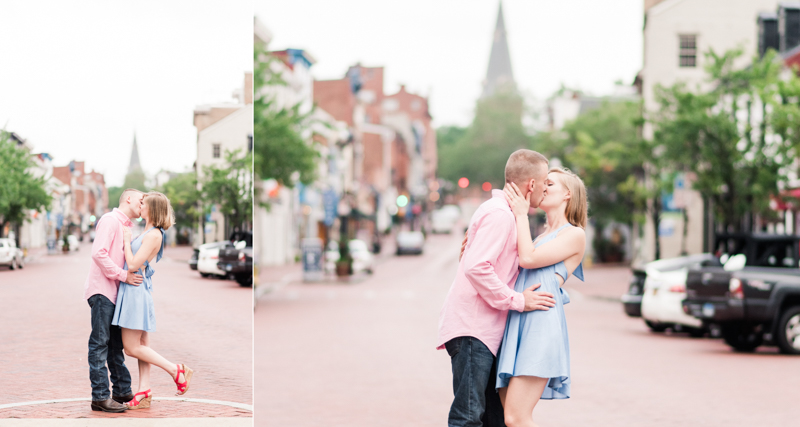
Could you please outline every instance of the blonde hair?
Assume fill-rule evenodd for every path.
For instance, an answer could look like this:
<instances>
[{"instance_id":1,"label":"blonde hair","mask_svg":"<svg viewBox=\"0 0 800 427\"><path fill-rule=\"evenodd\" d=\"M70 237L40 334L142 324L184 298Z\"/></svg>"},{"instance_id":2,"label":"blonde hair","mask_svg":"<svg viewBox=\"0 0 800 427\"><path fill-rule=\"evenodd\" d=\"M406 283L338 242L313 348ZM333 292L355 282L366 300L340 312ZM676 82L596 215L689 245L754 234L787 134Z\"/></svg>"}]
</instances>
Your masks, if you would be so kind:
<instances>
[{"instance_id":1,"label":"blonde hair","mask_svg":"<svg viewBox=\"0 0 800 427\"><path fill-rule=\"evenodd\" d=\"M571 224L585 229L588 218L588 204L586 188L582 180L574 173L567 168L554 167L549 170L549 173L556 173L560 175L561 182L570 194L565 211L567 220Z\"/></svg>"},{"instance_id":2,"label":"blonde hair","mask_svg":"<svg viewBox=\"0 0 800 427\"><path fill-rule=\"evenodd\" d=\"M175 222L175 216L169 200L163 193L152 191L145 195L144 201L147 205L149 210L149 219L153 226L166 230L170 228Z\"/></svg>"},{"instance_id":3,"label":"blonde hair","mask_svg":"<svg viewBox=\"0 0 800 427\"><path fill-rule=\"evenodd\" d=\"M526 149L519 149L512 153L509 158L505 167L505 181L514 183L521 187L528 181L537 177L547 168L548 164L547 158L538 152Z\"/></svg>"},{"instance_id":4,"label":"blonde hair","mask_svg":"<svg viewBox=\"0 0 800 427\"><path fill-rule=\"evenodd\" d=\"M141 191L136 189L130 188L124 190L120 196L119 203L120 207L122 205L124 200L131 194L129 193L136 193L145 194Z\"/></svg>"}]
</instances>

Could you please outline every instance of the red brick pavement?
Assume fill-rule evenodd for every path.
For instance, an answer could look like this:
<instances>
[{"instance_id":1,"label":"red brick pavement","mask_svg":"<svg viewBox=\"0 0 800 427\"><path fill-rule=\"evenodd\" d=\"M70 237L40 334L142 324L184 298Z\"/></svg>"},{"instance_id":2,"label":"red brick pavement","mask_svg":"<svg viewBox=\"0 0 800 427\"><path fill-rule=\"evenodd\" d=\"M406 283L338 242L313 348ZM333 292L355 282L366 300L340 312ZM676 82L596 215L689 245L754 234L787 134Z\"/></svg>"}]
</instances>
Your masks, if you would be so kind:
<instances>
[{"instance_id":1,"label":"red brick pavement","mask_svg":"<svg viewBox=\"0 0 800 427\"><path fill-rule=\"evenodd\" d=\"M372 278L353 284L291 284L260 299L255 315L256 363L256 426L444 426L452 395L449 357L444 352L434 350L439 310L455 273L455 257L448 251L457 251L460 239L434 235L427 243L424 257L398 257L381 264ZM796 402L796 386L800 381L800 357L780 356L770 347L749 355L732 352L720 339L694 339L682 334L651 334L640 319L625 317L618 299L628 286L629 268L600 266L586 270L586 284L571 277L566 285L573 302L565 307L570 337L572 376L572 399L540 402L533 415L540 427L593 426L630 427L796 425L800 415Z\"/></svg>"},{"instance_id":2,"label":"red brick pavement","mask_svg":"<svg viewBox=\"0 0 800 427\"><path fill-rule=\"evenodd\" d=\"M189 417L252 417L252 411L226 406L203 403L167 401L154 400L151 407L146 409L127 411L123 413L109 413L90 411L89 402L71 402L55 403L16 407L0 411L0 418L162 418Z\"/></svg>"},{"instance_id":3,"label":"red brick pavement","mask_svg":"<svg viewBox=\"0 0 800 427\"><path fill-rule=\"evenodd\" d=\"M0 269L0 386L0 404L59 399L90 397L91 391L86 360L88 338L90 331L90 309L83 298L84 284L90 261L90 246L85 243L77 253L41 257L18 272ZM203 279L185 263L191 254L191 247L166 248L164 259L155 266L154 291L158 330L151 335L152 347L174 363L186 363L196 371L191 388L185 397L252 404L252 289L239 287L234 281ZM250 412L226 406L155 400L153 409L129 412L125 416L179 417L234 416L253 416ZM0 409L0 417L106 417L110 415L90 410L88 402L78 402ZM175 386L169 375L154 367L152 371L152 388L156 396L174 396ZM137 376L136 359L128 358L126 363L131 372L135 388Z\"/></svg>"}]
</instances>

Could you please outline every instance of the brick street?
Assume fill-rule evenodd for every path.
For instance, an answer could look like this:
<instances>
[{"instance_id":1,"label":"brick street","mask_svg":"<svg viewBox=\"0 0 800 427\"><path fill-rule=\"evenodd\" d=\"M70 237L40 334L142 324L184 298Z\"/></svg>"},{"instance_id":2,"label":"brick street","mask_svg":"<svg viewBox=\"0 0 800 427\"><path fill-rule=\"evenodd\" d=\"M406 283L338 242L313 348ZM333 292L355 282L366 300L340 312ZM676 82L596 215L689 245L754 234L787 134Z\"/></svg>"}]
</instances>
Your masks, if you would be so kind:
<instances>
[{"instance_id":1,"label":"brick street","mask_svg":"<svg viewBox=\"0 0 800 427\"><path fill-rule=\"evenodd\" d=\"M240 288L235 281L204 279L186 263L192 251L189 247L166 248L164 258L154 266L153 286L158 330L151 334L151 346L169 360L186 364L196 371L190 389L183 398L236 403L243 407L198 402L157 399L174 397L176 388L170 376L156 367L152 367L151 380L155 399L151 408L114 414L91 411L87 401L39 404L0 409L0 418L141 418L252 417L252 412L245 408L252 403L252 294L251 288ZM84 242L77 253L40 256L16 272L0 267L0 364L2 371L0 378L0 406L25 402L83 398L89 399L91 395L87 361L87 345L90 332L90 309L83 297L84 284L90 263L90 243ZM128 356L126 363L131 373L135 391L138 375L137 360Z\"/></svg>"},{"instance_id":2,"label":"brick street","mask_svg":"<svg viewBox=\"0 0 800 427\"><path fill-rule=\"evenodd\" d=\"M446 352L434 350L440 308L455 273L461 235L429 237L423 257L384 255L373 276L355 283L288 284L260 297L255 314L256 426L444 426L452 396L450 363ZM618 300L628 287L629 268L596 266L586 270L586 284L571 277L565 285L573 302L566 307L572 357L572 399L540 402L533 415L540 427L581 426L749 426L796 425L800 412L795 400L800 382L800 357L779 355L774 348L763 348L754 354L735 354L719 339L691 338L684 334L652 334L642 320L626 317Z\"/></svg>"}]
</instances>

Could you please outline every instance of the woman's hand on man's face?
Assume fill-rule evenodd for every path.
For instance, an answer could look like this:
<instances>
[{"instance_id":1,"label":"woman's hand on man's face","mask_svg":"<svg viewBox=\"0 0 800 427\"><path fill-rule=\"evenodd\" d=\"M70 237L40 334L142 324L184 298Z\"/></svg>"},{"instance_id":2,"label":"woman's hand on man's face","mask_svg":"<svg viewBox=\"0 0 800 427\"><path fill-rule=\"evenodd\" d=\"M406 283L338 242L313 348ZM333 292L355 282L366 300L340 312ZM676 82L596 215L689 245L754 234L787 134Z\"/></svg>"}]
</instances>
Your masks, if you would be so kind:
<instances>
[{"instance_id":1,"label":"woman's hand on man's face","mask_svg":"<svg viewBox=\"0 0 800 427\"><path fill-rule=\"evenodd\" d=\"M530 199L531 193L529 193L524 196L521 190L513 183L506 183L503 190L511 209L515 216L527 216L530 209Z\"/></svg>"}]
</instances>

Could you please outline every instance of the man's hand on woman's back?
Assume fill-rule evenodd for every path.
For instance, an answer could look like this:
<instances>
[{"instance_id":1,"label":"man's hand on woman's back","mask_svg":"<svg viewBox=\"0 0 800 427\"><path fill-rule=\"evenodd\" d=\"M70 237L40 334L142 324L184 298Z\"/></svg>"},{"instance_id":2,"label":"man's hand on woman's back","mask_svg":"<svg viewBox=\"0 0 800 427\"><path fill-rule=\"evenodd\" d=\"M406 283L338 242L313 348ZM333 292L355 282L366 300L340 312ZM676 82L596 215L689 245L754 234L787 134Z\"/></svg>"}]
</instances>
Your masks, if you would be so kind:
<instances>
[{"instance_id":1,"label":"man's hand on woman's back","mask_svg":"<svg viewBox=\"0 0 800 427\"><path fill-rule=\"evenodd\" d=\"M523 294L525 298L525 306L524 311L528 311L541 310L546 311L555 306L555 302L553 294L546 292L534 291L541 286L541 282L524 290Z\"/></svg>"},{"instance_id":2,"label":"man's hand on woman's back","mask_svg":"<svg viewBox=\"0 0 800 427\"><path fill-rule=\"evenodd\" d=\"M142 275L138 274L134 271L127 271L127 274L126 283L137 286L141 284L143 281Z\"/></svg>"}]
</instances>

